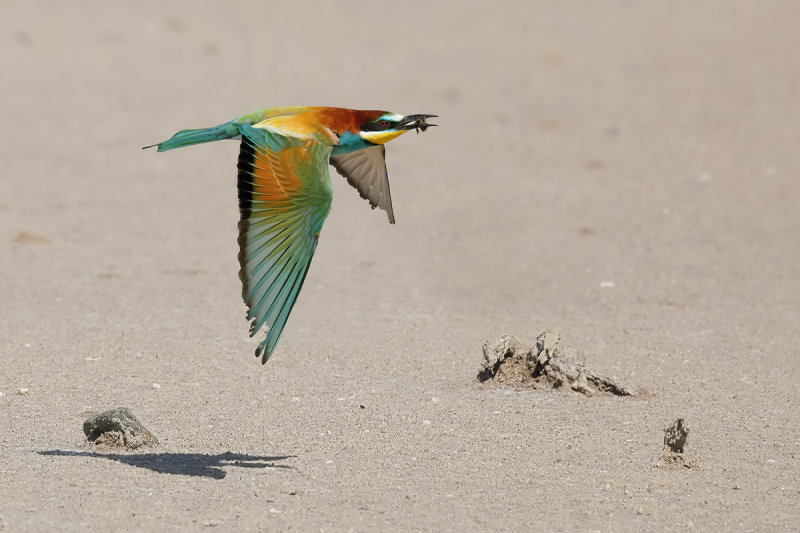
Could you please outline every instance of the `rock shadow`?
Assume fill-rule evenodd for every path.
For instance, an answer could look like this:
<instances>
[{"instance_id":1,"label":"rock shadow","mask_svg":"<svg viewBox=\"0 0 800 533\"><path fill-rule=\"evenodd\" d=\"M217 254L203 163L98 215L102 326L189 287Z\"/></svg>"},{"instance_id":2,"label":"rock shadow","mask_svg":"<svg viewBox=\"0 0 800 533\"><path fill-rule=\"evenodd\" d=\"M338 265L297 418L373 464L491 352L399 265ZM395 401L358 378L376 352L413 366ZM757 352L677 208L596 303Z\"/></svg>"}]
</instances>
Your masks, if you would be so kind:
<instances>
[{"instance_id":1,"label":"rock shadow","mask_svg":"<svg viewBox=\"0 0 800 533\"><path fill-rule=\"evenodd\" d=\"M295 456L290 455L276 456L258 456L228 452L216 455L196 453L152 453L130 454L103 453L83 451L55 450L37 451L39 455L52 456L102 458L122 463L139 468L145 468L159 473L222 479L226 477L225 467L260 468L294 468L290 466L275 463Z\"/></svg>"}]
</instances>

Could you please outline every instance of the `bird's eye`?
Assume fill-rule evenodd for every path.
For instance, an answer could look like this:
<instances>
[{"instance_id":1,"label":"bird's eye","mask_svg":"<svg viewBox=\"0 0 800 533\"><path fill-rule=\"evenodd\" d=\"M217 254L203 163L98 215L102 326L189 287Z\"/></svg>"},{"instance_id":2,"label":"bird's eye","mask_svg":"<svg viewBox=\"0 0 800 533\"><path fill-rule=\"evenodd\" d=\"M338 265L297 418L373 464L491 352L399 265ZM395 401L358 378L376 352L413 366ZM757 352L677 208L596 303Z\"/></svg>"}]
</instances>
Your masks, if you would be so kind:
<instances>
[{"instance_id":1,"label":"bird's eye","mask_svg":"<svg viewBox=\"0 0 800 533\"><path fill-rule=\"evenodd\" d=\"M389 124L388 120L382 119L380 121L379 119L378 125L383 128L388 128Z\"/></svg>"}]
</instances>

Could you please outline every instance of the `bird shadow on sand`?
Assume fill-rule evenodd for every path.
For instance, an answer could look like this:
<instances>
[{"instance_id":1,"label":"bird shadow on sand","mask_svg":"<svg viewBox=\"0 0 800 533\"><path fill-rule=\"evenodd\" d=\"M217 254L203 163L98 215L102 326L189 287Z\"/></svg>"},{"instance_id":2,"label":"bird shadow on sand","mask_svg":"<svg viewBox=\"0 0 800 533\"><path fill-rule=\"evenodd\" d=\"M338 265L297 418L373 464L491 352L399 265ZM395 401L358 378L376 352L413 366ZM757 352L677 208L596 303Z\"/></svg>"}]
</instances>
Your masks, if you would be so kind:
<instances>
[{"instance_id":1,"label":"bird shadow on sand","mask_svg":"<svg viewBox=\"0 0 800 533\"><path fill-rule=\"evenodd\" d=\"M37 451L38 455L97 458L101 458L122 463L139 468L144 468L160 473L223 479L227 474L224 468L229 467L254 468L258 469L273 468L289 469L294 467L274 463L296 456L257 456L228 452L216 455L193 453L158 453L124 454L61 450Z\"/></svg>"}]
</instances>

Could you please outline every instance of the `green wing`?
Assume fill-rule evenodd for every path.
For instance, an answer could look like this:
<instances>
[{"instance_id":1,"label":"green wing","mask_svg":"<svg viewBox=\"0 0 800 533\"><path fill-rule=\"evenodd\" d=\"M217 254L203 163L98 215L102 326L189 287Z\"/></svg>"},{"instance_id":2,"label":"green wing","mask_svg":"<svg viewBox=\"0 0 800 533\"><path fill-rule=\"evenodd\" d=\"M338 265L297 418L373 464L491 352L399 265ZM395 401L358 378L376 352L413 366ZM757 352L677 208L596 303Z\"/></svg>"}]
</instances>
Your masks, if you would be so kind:
<instances>
[{"instance_id":1,"label":"green wing","mask_svg":"<svg viewBox=\"0 0 800 533\"><path fill-rule=\"evenodd\" d=\"M239 125L242 136L238 167L238 187L240 214L239 231L239 276L243 285L242 296L248 307L248 320L252 320L250 333L253 337L262 326L267 326L266 337L254 352L265 363L275 348L307 273L323 223L330 209L332 196L328 166L331 147L316 140L287 137L247 125Z\"/></svg>"}]
</instances>

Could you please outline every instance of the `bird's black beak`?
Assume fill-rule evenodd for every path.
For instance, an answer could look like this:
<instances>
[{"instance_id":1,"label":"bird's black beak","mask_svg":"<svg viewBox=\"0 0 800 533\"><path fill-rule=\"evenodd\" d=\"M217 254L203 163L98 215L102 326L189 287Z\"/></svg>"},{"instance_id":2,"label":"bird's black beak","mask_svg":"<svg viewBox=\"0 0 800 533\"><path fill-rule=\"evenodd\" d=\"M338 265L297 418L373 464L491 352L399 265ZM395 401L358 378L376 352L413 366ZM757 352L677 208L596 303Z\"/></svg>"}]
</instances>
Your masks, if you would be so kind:
<instances>
[{"instance_id":1,"label":"bird's black beak","mask_svg":"<svg viewBox=\"0 0 800 533\"><path fill-rule=\"evenodd\" d=\"M402 120L396 125L397 129L409 130L416 129L418 134L420 130L424 132L429 127L437 125L435 124L429 124L427 121L428 118L434 118L438 115L424 114L418 114L414 115L410 115L404 116Z\"/></svg>"}]
</instances>

